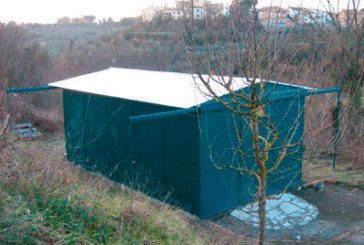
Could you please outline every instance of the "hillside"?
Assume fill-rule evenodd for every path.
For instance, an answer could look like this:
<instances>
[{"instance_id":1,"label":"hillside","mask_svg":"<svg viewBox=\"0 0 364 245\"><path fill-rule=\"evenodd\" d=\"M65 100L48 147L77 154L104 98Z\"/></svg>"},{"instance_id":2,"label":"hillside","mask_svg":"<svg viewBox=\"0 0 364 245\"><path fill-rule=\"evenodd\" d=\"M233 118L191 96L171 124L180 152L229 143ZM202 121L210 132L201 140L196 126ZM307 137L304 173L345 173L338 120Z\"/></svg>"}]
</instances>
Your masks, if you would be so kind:
<instances>
[{"instance_id":1,"label":"hillside","mask_svg":"<svg viewBox=\"0 0 364 245\"><path fill-rule=\"evenodd\" d=\"M71 45L77 45L85 43L87 41L96 39L99 35L104 34L108 34L112 33L116 31L122 31L129 26L119 22L113 22L115 23L89 24L72 24L62 25L58 24L50 25L42 25L38 24L32 25L27 25L25 29L27 30L30 40L39 43L47 49L50 54L56 57L62 54L65 50L65 48Z\"/></svg>"}]
</instances>

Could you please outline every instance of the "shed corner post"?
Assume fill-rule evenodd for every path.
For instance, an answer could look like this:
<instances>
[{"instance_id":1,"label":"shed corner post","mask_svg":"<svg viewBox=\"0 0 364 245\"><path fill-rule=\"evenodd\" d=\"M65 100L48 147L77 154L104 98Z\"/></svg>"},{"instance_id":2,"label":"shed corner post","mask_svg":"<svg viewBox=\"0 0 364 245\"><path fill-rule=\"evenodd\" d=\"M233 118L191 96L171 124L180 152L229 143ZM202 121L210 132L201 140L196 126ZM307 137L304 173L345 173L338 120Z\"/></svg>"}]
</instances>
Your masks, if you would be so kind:
<instances>
[{"instance_id":1,"label":"shed corner post","mask_svg":"<svg viewBox=\"0 0 364 245\"><path fill-rule=\"evenodd\" d=\"M333 163L333 168L335 171L336 165L337 147L338 143L339 127L339 117L340 109L341 91L341 87L334 87L336 88L325 89L309 92L308 91L307 95L321 94L326 93L337 92L337 100L336 117L333 123L333 127L335 128L335 137L334 144Z\"/></svg>"},{"instance_id":2,"label":"shed corner post","mask_svg":"<svg viewBox=\"0 0 364 245\"><path fill-rule=\"evenodd\" d=\"M336 115L335 132L334 150L333 161L333 170L337 169L336 168L336 164L337 150L338 141L339 127L339 118L340 108L341 92L341 88L336 92L338 92L337 99L337 110Z\"/></svg>"},{"instance_id":3,"label":"shed corner post","mask_svg":"<svg viewBox=\"0 0 364 245\"><path fill-rule=\"evenodd\" d=\"M12 126L11 110L11 95L7 90L7 111L8 125L10 129Z\"/></svg>"}]
</instances>

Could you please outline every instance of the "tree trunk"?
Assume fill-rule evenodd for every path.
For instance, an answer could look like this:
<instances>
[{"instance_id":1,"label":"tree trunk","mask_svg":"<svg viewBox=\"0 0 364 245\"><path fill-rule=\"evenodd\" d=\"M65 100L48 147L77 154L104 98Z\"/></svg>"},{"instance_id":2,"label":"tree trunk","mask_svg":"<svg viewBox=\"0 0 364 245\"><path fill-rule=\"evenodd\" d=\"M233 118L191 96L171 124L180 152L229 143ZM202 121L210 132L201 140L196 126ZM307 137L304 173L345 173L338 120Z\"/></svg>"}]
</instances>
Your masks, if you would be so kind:
<instances>
[{"instance_id":1,"label":"tree trunk","mask_svg":"<svg viewBox=\"0 0 364 245\"><path fill-rule=\"evenodd\" d=\"M259 175L261 179L259 184L258 197L258 206L259 226L258 225L259 232L258 237L257 244L261 245L265 244L266 234L266 188L267 176L265 172L266 171L259 171L258 175Z\"/></svg>"},{"instance_id":2,"label":"tree trunk","mask_svg":"<svg viewBox=\"0 0 364 245\"><path fill-rule=\"evenodd\" d=\"M266 161L262 154L260 147L259 140L260 135L259 132L259 127L258 123L257 110L258 106L256 102L258 101L256 94L256 84L254 83L252 84L251 101L251 126L253 146L255 162L258 167L257 177L259 182L258 191L258 201L259 231L257 243L261 245L261 244L265 244L266 216L266 194L267 174Z\"/></svg>"}]
</instances>

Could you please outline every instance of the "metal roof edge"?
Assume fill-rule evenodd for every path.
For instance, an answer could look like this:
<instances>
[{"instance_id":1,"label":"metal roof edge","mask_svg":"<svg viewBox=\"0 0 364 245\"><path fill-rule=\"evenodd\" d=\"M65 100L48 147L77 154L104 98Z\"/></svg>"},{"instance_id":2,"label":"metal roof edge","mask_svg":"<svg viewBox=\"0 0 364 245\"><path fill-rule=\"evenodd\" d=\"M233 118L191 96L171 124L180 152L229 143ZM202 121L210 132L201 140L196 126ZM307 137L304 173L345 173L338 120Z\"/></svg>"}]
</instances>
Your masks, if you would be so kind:
<instances>
[{"instance_id":1,"label":"metal roof edge","mask_svg":"<svg viewBox=\"0 0 364 245\"><path fill-rule=\"evenodd\" d=\"M12 88L5 91L9 94L10 93L18 93L29 92L42 91L55 89L59 89L58 87L52 86L45 86L43 87L38 87L22 88Z\"/></svg>"},{"instance_id":2,"label":"metal roof edge","mask_svg":"<svg viewBox=\"0 0 364 245\"><path fill-rule=\"evenodd\" d=\"M289 86L294 87L302 88L308 90L315 90L315 88L303 86L294 84L287 83L275 81L267 81L268 83L272 83Z\"/></svg>"},{"instance_id":3,"label":"metal roof edge","mask_svg":"<svg viewBox=\"0 0 364 245\"><path fill-rule=\"evenodd\" d=\"M103 72L110 69L112 67L110 67L105 69L89 72L87 73L74 76L73 76L66 78L56 81L50 82L49 81L48 86L51 86L59 88L63 89L62 88L62 87L58 85L58 86L56 85L62 81L70 79L78 78L79 77L86 76L92 74Z\"/></svg>"},{"instance_id":4,"label":"metal roof edge","mask_svg":"<svg viewBox=\"0 0 364 245\"><path fill-rule=\"evenodd\" d=\"M131 123L132 122L138 122L142 121L151 120L160 119L168 117L181 115L186 114L193 113L198 111L198 107L193 107L186 109L182 109L169 111L156 113L146 114L135 116L128 117Z\"/></svg>"}]
</instances>

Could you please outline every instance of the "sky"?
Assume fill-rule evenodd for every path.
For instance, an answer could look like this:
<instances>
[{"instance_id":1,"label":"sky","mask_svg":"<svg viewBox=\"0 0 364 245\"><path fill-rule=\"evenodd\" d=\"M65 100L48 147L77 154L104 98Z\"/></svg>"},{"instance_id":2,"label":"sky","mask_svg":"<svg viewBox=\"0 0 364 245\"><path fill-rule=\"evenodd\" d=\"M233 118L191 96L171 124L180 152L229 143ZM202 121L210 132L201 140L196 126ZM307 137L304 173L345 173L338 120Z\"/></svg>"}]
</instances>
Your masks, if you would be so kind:
<instances>
[{"instance_id":1,"label":"sky","mask_svg":"<svg viewBox=\"0 0 364 245\"><path fill-rule=\"evenodd\" d=\"M99 19L112 17L114 21L118 21L122 18L127 17L133 17L141 15L142 10L150 6L164 6L166 2L171 8L177 0L101 0L97 1L83 0L61 0L56 1L48 0L2 0L0 11L0 22L5 23L10 21L14 21L19 24L24 23L39 23L43 24L50 23L56 23L58 18L64 17L66 16L72 18L81 17L85 15L94 15ZM303 1L304 1L303 7L314 8L323 8L319 1L326 1L328 0L258 0L258 7L274 5L285 7L292 6L300 6ZM345 8L347 5L347 0L342 0L338 8ZM231 3L231 0L209 0L212 2L220 2Z\"/></svg>"}]
</instances>

